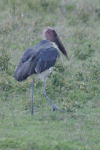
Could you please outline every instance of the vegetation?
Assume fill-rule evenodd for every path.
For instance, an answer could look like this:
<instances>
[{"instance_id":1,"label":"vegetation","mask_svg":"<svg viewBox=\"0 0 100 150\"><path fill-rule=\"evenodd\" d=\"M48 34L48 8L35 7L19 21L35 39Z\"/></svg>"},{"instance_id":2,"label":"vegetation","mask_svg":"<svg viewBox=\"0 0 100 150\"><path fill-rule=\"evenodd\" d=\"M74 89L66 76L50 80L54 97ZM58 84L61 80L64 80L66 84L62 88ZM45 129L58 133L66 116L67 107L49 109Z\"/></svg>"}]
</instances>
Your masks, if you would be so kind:
<instances>
[{"instance_id":1,"label":"vegetation","mask_svg":"<svg viewBox=\"0 0 100 150\"><path fill-rule=\"evenodd\" d=\"M14 0L0 0L0 72L0 150L76 150L100 150L100 0L71 0L73 1L65 0ZM48 95L55 104L65 111L65 113L63 113L56 111L51 114L51 107L42 94L42 81L35 81L34 90L34 113L33 118L30 113L31 101L30 92L32 79L29 78L23 82L19 83L13 77L16 68L23 53L27 48L31 47L43 39L43 30L48 26L55 28L62 42L66 48L70 61L66 60L66 58L61 55L60 59L57 63L52 73L48 76L46 90Z\"/></svg>"}]
</instances>

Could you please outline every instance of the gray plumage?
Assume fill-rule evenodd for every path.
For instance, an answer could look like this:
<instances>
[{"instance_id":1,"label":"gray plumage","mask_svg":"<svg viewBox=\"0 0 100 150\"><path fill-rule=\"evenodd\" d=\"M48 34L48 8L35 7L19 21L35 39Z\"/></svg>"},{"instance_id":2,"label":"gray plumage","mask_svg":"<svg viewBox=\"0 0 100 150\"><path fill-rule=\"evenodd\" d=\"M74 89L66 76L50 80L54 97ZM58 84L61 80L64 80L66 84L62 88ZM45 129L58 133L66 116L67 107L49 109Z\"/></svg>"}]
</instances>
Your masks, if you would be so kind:
<instances>
[{"instance_id":1,"label":"gray plumage","mask_svg":"<svg viewBox=\"0 0 100 150\"><path fill-rule=\"evenodd\" d=\"M17 68L14 76L16 80L20 82L26 79L27 79L27 77L32 75L33 74L37 74L41 73L50 68L54 66L56 62L57 57L59 57L58 49L54 48L53 44L46 40L43 40L37 44L33 47L32 47L25 51L25 52L21 58L21 59Z\"/></svg>"}]
</instances>

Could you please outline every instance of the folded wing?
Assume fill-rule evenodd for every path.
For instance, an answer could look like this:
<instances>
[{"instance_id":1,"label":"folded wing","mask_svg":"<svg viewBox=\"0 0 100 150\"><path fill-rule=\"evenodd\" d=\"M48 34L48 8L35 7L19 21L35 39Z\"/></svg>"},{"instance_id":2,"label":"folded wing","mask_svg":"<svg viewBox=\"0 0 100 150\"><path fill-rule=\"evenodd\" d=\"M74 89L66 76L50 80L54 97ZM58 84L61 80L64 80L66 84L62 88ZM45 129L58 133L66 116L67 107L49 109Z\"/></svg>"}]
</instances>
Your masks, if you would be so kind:
<instances>
[{"instance_id":1,"label":"folded wing","mask_svg":"<svg viewBox=\"0 0 100 150\"><path fill-rule=\"evenodd\" d=\"M52 43L48 42L50 41L44 40L43 40L33 47L28 49L29 50L26 50L21 59L17 68L14 76L16 80L20 82L26 79L27 79L27 77L33 74L37 74L41 73L46 70L49 69L49 68L54 66L56 62L57 56L59 57L59 54L57 49L53 47Z\"/></svg>"}]
</instances>

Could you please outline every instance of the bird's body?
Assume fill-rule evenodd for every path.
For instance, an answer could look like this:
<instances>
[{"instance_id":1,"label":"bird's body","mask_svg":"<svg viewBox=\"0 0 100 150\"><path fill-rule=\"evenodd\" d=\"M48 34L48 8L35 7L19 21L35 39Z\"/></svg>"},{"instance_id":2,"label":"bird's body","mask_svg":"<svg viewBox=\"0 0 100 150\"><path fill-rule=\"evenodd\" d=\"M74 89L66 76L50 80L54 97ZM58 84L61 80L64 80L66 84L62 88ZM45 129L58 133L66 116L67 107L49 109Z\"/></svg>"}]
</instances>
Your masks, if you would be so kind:
<instances>
[{"instance_id":1,"label":"bird's body","mask_svg":"<svg viewBox=\"0 0 100 150\"><path fill-rule=\"evenodd\" d=\"M51 68L55 65L57 57L59 57L59 54L57 48L55 48L53 43L50 43L50 42L46 40L43 40L37 44L33 47L32 47L25 51L22 57L18 66L14 77L16 78L16 80L20 82L26 79L27 79L27 77L32 75L32 77L36 79L43 78L44 75L45 77L45 75L50 73L52 69Z\"/></svg>"},{"instance_id":2,"label":"bird's body","mask_svg":"<svg viewBox=\"0 0 100 150\"><path fill-rule=\"evenodd\" d=\"M54 29L50 27L48 27L45 32L45 34L46 40L43 40L38 43L34 46L26 50L21 58L21 59L14 75L15 79L20 82L26 79L30 76L34 79L43 79L44 81L44 89L43 91L44 95L48 100L51 103L53 110L58 109L60 111L61 111L60 109L56 107L57 106L53 104L46 94L45 88L46 82L46 77L52 70L56 62L57 58L57 57L59 57L58 47L61 50L64 55L68 58L67 54L63 46L56 33ZM32 91L33 91L33 83L32 85ZM33 110L32 109L31 114L33 114ZM33 101L32 99L32 102L33 104ZM32 97L33 100L33 97L32 95ZM32 93L33 96L33 92Z\"/></svg>"}]
</instances>

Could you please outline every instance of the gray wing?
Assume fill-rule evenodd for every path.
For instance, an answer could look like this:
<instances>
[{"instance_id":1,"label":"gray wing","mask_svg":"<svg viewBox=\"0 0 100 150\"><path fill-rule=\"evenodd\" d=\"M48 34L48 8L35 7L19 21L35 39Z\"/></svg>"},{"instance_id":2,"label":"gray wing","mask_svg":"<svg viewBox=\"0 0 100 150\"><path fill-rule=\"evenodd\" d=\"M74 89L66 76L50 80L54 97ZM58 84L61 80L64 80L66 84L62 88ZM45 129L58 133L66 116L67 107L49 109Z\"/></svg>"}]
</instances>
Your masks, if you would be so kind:
<instances>
[{"instance_id":1,"label":"gray wing","mask_svg":"<svg viewBox=\"0 0 100 150\"><path fill-rule=\"evenodd\" d=\"M57 49L53 47L52 43L46 40L44 40L40 42L33 47L32 47L25 51L25 52L21 58L21 59L14 75L15 79L20 82L26 79L27 79L27 77L33 74L41 73L42 72L46 70L47 69L48 69L55 64L57 56L59 56Z\"/></svg>"},{"instance_id":2,"label":"gray wing","mask_svg":"<svg viewBox=\"0 0 100 150\"><path fill-rule=\"evenodd\" d=\"M57 58L58 56L59 58L59 54L57 49L53 47L51 47L47 49L43 48L45 49L41 49L41 50L35 58L35 59L32 60L30 66L29 73L28 74L29 76L35 73L37 74L42 72L54 66L56 62Z\"/></svg>"},{"instance_id":3,"label":"gray wing","mask_svg":"<svg viewBox=\"0 0 100 150\"><path fill-rule=\"evenodd\" d=\"M28 59L33 58L36 56L37 56L37 55L42 48L43 50L44 46L46 50L47 49L51 47L53 47L52 43L50 43L50 42L46 40L43 40L39 42L39 43L25 51L21 59L22 62L26 62Z\"/></svg>"}]
</instances>

